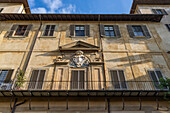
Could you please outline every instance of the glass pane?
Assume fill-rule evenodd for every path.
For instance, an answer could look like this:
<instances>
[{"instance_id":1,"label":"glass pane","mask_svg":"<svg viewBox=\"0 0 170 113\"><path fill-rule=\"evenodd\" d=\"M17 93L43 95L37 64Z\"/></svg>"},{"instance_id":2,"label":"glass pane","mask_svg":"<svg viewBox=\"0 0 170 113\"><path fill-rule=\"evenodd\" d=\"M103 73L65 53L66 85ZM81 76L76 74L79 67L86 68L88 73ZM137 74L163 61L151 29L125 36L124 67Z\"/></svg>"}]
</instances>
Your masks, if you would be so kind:
<instances>
[{"instance_id":1,"label":"glass pane","mask_svg":"<svg viewBox=\"0 0 170 113\"><path fill-rule=\"evenodd\" d=\"M85 81L84 79L85 75L84 77L84 71L79 71L79 75L80 73L79 78L80 76L79 83L79 89L84 89L84 85Z\"/></svg>"},{"instance_id":2,"label":"glass pane","mask_svg":"<svg viewBox=\"0 0 170 113\"><path fill-rule=\"evenodd\" d=\"M9 70L2 70L0 74L0 82L4 82L5 79L7 75L8 71Z\"/></svg>"},{"instance_id":3,"label":"glass pane","mask_svg":"<svg viewBox=\"0 0 170 113\"><path fill-rule=\"evenodd\" d=\"M85 36L85 34L84 30L76 30L76 36Z\"/></svg>"},{"instance_id":4,"label":"glass pane","mask_svg":"<svg viewBox=\"0 0 170 113\"><path fill-rule=\"evenodd\" d=\"M53 36L54 32L54 28L52 31L51 29L49 36Z\"/></svg>"},{"instance_id":5,"label":"glass pane","mask_svg":"<svg viewBox=\"0 0 170 113\"><path fill-rule=\"evenodd\" d=\"M29 87L27 88L31 89L35 89L35 86L36 84L39 71L40 70L33 70L32 73L29 85Z\"/></svg>"},{"instance_id":6,"label":"glass pane","mask_svg":"<svg viewBox=\"0 0 170 113\"><path fill-rule=\"evenodd\" d=\"M113 37L115 36L115 32L114 31L110 31L110 36Z\"/></svg>"},{"instance_id":7,"label":"glass pane","mask_svg":"<svg viewBox=\"0 0 170 113\"><path fill-rule=\"evenodd\" d=\"M22 36L24 35L27 27L27 25L19 25L16 31L15 35Z\"/></svg>"},{"instance_id":8,"label":"glass pane","mask_svg":"<svg viewBox=\"0 0 170 113\"><path fill-rule=\"evenodd\" d=\"M132 26L133 32L134 30L134 35L137 36L144 36L143 30L142 30L141 26Z\"/></svg>"},{"instance_id":9,"label":"glass pane","mask_svg":"<svg viewBox=\"0 0 170 113\"><path fill-rule=\"evenodd\" d=\"M37 89L42 89L43 83L44 82L45 70L40 70L40 72L37 84Z\"/></svg>"},{"instance_id":10,"label":"glass pane","mask_svg":"<svg viewBox=\"0 0 170 113\"><path fill-rule=\"evenodd\" d=\"M80 27L80 30L84 30L84 27Z\"/></svg>"},{"instance_id":11,"label":"glass pane","mask_svg":"<svg viewBox=\"0 0 170 113\"><path fill-rule=\"evenodd\" d=\"M119 76L121 83L122 88L126 89L127 88L125 78L123 70L119 70Z\"/></svg>"},{"instance_id":12,"label":"glass pane","mask_svg":"<svg viewBox=\"0 0 170 113\"><path fill-rule=\"evenodd\" d=\"M71 89L78 89L78 71L72 71L71 74Z\"/></svg>"},{"instance_id":13,"label":"glass pane","mask_svg":"<svg viewBox=\"0 0 170 113\"><path fill-rule=\"evenodd\" d=\"M153 81L154 86L159 89L159 83L154 71L149 71L149 73Z\"/></svg>"},{"instance_id":14,"label":"glass pane","mask_svg":"<svg viewBox=\"0 0 170 113\"><path fill-rule=\"evenodd\" d=\"M109 30L113 30L113 27L109 27Z\"/></svg>"},{"instance_id":15,"label":"glass pane","mask_svg":"<svg viewBox=\"0 0 170 113\"><path fill-rule=\"evenodd\" d=\"M156 73L159 79L162 78L163 78L162 73L160 71L156 71Z\"/></svg>"},{"instance_id":16,"label":"glass pane","mask_svg":"<svg viewBox=\"0 0 170 113\"><path fill-rule=\"evenodd\" d=\"M76 27L76 30L79 30L79 27Z\"/></svg>"},{"instance_id":17,"label":"glass pane","mask_svg":"<svg viewBox=\"0 0 170 113\"><path fill-rule=\"evenodd\" d=\"M161 10L158 9L156 10L157 14L163 14Z\"/></svg>"},{"instance_id":18,"label":"glass pane","mask_svg":"<svg viewBox=\"0 0 170 113\"><path fill-rule=\"evenodd\" d=\"M105 31L105 36L108 37L110 36L109 31Z\"/></svg>"},{"instance_id":19,"label":"glass pane","mask_svg":"<svg viewBox=\"0 0 170 113\"><path fill-rule=\"evenodd\" d=\"M114 89L120 89L120 86L117 73L117 70L111 70L111 76L113 83L114 87L116 88Z\"/></svg>"},{"instance_id":20,"label":"glass pane","mask_svg":"<svg viewBox=\"0 0 170 113\"><path fill-rule=\"evenodd\" d=\"M105 30L109 30L109 28L107 27L105 27Z\"/></svg>"}]
</instances>

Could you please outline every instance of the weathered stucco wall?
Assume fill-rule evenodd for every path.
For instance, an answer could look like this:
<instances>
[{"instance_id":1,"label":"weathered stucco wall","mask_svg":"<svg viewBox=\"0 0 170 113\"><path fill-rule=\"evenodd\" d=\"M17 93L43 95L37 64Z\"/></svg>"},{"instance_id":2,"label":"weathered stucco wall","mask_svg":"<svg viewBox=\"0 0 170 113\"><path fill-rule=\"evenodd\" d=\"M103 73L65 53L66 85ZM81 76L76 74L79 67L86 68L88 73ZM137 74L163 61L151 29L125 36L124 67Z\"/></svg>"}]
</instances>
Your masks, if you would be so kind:
<instances>
[{"instance_id":1,"label":"weathered stucco wall","mask_svg":"<svg viewBox=\"0 0 170 113\"><path fill-rule=\"evenodd\" d=\"M25 10L23 4L19 3L1 3L0 6L0 8L4 8L1 13L25 13Z\"/></svg>"}]
</instances>

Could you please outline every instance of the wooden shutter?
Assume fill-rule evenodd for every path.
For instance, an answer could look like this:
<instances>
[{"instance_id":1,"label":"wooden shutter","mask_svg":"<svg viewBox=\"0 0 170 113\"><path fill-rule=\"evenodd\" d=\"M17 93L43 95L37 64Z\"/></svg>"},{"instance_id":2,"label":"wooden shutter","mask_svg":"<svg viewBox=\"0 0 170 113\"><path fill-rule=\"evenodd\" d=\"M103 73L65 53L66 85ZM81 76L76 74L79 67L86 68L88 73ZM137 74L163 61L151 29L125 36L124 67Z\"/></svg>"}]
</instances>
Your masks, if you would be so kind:
<instances>
[{"instance_id":1,"label":"wooden shutter","mask_svg":"<svg viewBox=\"0 0 170 113\"><path fill-rule=\"evenodd\" d=\"M78 89L78 71L76 71L72 70L71 73L71 89Z\"/></svg>"},{"instance_id":2,"label":"wooden shutter","mask_svg":"<svg viewBox=\"0 0 170 113\"><path fill-rule=\"evenodd\" d=\"M120 34L119 26L117 25L112 26L114 27L114 30L116 37L121 37L121 32Z\"/></svg>"},{"instance_id":3,"label":"wooden shutter","mask_svg":"<svg viewBox=\"0 0 170 113\"><path fill-rule=\"evenodd\" d=\"M90 37L90 26L89 25L85 25L85 32L86 34L84 35Z\"/></svg>"},{"instance_id":4,"label":"wooden shutter","mask_svg":"<svg viewBox=\"0 0 170 113\"><path fill-rule=\"evenodd\" d=\"M36 87L35 88L37 80L37 79L39 72L39 70L33 70L32 73L30 81L28 88L31 89L35 89Z\"/></svg>"},{"instance_id":5,"label":"wooden shutter","mask_svg":"<svg viewBox=\"0 0 170 113\"><path fill-rule=\"evenodd\" d=\"M170 32L170 24L165 24L165 25Z\"/></svg>"},{"instance_id":6,"label":"wooden shutter","mask_svg":"<svg viewBox=\"0 0 170 113\"><path fill-rule=\"evenodd\" d=\"M143 25L141 26L143 31L145 35L145 37L150 38L151 38L151 36L146 26L147 25Z\"/></svg>"},{"instance_id":7,"label":"wooden shutter","mask_svg":"<svg viewBox=\"0 0 170 113\"><path fill-rule=\"evenodd\" d=\"M168 13L164 10L166 9L161 9L163 13L163 14L168 15Z\"/></svg>"},{"instance_id":8,"label":"wooden shutter","mask_svg":"<svg viewBox=\"0 0 170 113\"><path fill-rule=\"evenodd\" d=\"M115 89L120 89L120 86L118 77L117 70L111 70L111 78L113 85Z\"/></svg>"},{"instance_id":9,"label":"wooden shutter","mask_svg":"<svg viewBox=\"0 0 170 113\"><path fill-rule=\"evenodd\" d=\"M17 29L18 25L16 24L17 25L13 25L10 31L9 32L9 33L7 37L11 37L16 29Z\"/></svg>"},{"instance_id":10,"label":"wooden shutter","mask_svg":"<svg viewBox=\"0 0 170 113\"><path fill-rule=\"evenodd\" d=\"M121 88L126 89L127 88L124 74L123 70L119 70L118 73L119 71L119 76L121 84Z\"/></svg>"},{"instance_id":11,"label":"wooden shutter","mask_svg":"<svg viewBox=\"0 0 170 113\"><path fill-rule=\"evenodd\" d=\"M105 32L104 25L102 24L100 24L100 33L101 37L104 37L105 36Z\"/></svg>"},{"instance_id":12,"label":"wooden shutter","mask_svg":"<svg viewBox=\"0 0 170 113\"><path fill-rule=\"evenodd\" d=\"M28 36L31 29L33 25L31 23L29 26L28 24L26 31L25 32L25 36Z\"/></svg>"},{"instance_id":13,"label":"wooden shutter","mask_svg":"<svg viewBox=\"0 0 170 113\"><path fill-rule=\"evenodd\" d=\"M148 71L149 74L153 82L153 84L158 90L159 88L159 82L156 76L155 71Z\"/></svg>"},{"instance_id":14,"label":"wooden shutter","mask_svg":"<svg viewBox=\"0 0 170 113\"><path fill-rule=\"evenodd\" d=\"M45 72L47 71L43 70L40 70L37 84L37 89L42 89L43 84L44 80Z\"/></svg>"},{"instance_id":15,"label":"wooden shutter","mask_svg":"<svg viewBox=\"0 0 170 113\"><path fill-rule=\"evenodd\" d=\"M79 84L79 89L84 89L85 88L85 84L84 86L85 82L85 78L84 80L85 76L84 74L86 73L83 71L84 70L80 71L79 72L79 79L80 77Z\"/></svg>"},{"instance_id":16,"label":"wooden shutter","mask_svg":"<svg viewBox=\"0 0 170 113\"><path fill-rule=\"evenodd\" d=\"M13 75L13 70L8 70L8 72L4 81L4 83L9 83L11 81L12 73Z\"/></svg>"},{"instance_id":17,"label":"wooden shutter","mask_svg":"<svg viewBox=\"0 0 170 113\"><path fill-rule=\"evenodd\" d=\"M70 35L71 37L74 36L75 29L75 25L70 25Z\"/></svg>"},{"instance_id":18,"label":"wooden shutter","mask_svg":"<svg viewBox=\"0 0 170 113\"><path fill-rule=\"evenodd\" d=\"M158 14L157 13L156 9L152 9L152 11L154 14Z\"/></svg>"},{"instance_id":19,"label":"wooden shutter","mask_svg":"<svg viewBox=\"0 0 170 113\"><path fill-rule=\"evenodd\" d=\"M134 32L132 28L132 25L127 25L127 27L129 34L130 37L133 38L135 37Z\"/></svg>"}]
</instances>

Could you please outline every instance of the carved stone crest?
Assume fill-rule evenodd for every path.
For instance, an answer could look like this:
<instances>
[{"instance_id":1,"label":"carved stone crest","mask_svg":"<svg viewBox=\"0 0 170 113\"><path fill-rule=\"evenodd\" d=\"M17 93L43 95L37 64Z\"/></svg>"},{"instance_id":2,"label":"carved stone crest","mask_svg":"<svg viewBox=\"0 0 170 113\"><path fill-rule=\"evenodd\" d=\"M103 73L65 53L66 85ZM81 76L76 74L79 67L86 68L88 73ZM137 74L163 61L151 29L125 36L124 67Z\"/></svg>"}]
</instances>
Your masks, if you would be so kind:
<instances>
[{"instance_id":1,"label":"carved stone crest","mask_svg":"<svg viewBox=\"0 0 170 113\"><path fill-rule=\"evenodd\" d=\"M83 51L76 51L74 56L71 58L70 62L70 66L75 67L85 67L89 66L90 61L89 58L88 58L84 55Z\"/></svg>"}]
</instances>

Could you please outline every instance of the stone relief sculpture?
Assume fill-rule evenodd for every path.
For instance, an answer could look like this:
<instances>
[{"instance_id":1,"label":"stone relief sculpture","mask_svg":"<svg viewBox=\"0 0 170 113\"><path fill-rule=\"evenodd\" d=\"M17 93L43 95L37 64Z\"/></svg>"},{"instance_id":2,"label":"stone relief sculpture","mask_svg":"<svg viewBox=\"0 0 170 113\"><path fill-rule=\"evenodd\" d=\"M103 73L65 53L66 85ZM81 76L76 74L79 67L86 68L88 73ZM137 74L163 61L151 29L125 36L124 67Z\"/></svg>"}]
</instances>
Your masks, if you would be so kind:
<instances>
[{"instance_id":1,"label":"stone relief sculpture","mask_svg":"<svg viewBox=\"0 0 170 113\"><path fill-rule=\"evenodd\" d=\"M84 55L83 51L77 51L76 50L75 55L74 54L70 60L70 66L73 67L88 67L90 62L89 58Z\"/></svg>"}]
</instances>

